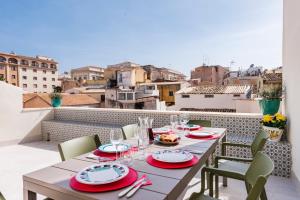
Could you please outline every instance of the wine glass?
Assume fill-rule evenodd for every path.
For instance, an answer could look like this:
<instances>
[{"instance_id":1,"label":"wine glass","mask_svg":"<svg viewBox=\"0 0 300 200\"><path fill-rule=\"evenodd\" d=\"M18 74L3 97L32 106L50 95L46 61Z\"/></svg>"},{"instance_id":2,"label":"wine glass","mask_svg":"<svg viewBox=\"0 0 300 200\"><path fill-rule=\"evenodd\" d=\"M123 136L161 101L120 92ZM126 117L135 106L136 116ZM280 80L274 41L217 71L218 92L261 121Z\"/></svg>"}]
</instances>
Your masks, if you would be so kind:
<instances>
[{"instance_id":1,"label":"wine glass","mask_svg":"<svg viewBox=\"0 0 300 200\"><path fill-rule=\"evenodd\" d=\"M123 136L121 132L116 130L111 130L110 133L110 138L111 144L115 147L116 151L116 161L118 158L118 148L121 143L123 140Z\"/></svg>"},{"instance_id":2,"label":"wine glass","mask_svg":"<svg viewBox=\"0 0 300 200\"><path fill-rule=\"evenodd\" d=\"M178 116L176 115L171 115L170 118L170 122L172 131L175 132L177 124L178 124Z\"/></svg>"}]
</instances>

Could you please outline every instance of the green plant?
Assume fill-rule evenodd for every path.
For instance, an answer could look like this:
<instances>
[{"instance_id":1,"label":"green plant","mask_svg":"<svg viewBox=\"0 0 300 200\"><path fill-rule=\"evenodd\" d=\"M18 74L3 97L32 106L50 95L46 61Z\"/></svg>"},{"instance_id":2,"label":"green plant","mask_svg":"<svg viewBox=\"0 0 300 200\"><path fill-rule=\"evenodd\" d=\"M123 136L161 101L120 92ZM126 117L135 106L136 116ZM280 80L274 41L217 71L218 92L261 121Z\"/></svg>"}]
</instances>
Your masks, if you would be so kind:
<instances>
[{"instance_id":1,"label":"green plant","mask_svg":"<svg viewBox=\"0 0 300 200\"><path fill-rule=\"evenodd\" d=\"M59 86L57 86L53 88L55 94L56 93L61 93L62 92L62 88Z\"/></svg>"},{"instance_id":2,"label":"green plant","mask_svg":"<svg viewBox=\"0 0 300 200\"><path fill-rule=\"evenodd\" d=\"M282 95L282 88L280 87L270 87L272 88L263 89L263 91L259 93L259 96L265 99L280 99Z\"/></svg>"},{"instance_id":3,"label":"green plant","mask_svg":"<svg viewBox=\"0 0 300 200\"><path fill-rule=\"evenodd\" d=\"M5 81L5 78L1 76L0 79L0 81Z\"/></svg>"},{"instance_id":4,"label":"green plant","mask_svg":"<svg viewBox=\"0 0 300 200\"><path fill-rule=\"evenodd\" d=\"M264 126L277 128L282 129L284 129L286 125L287 120L285 116L279 113L275 114L274 116L270 115L264 115L262 120L261 122Z\"/></svg>"},{"instance_id":5,"label":"green plant","mask_svg":"<svg viewBox=\"0 0 300 200\"><path fill-rule=\"evenodd\" d=\"M61 93L54 92L49 95L51 99L61 99L62 97Z\"/></svg>"}]
</instances>

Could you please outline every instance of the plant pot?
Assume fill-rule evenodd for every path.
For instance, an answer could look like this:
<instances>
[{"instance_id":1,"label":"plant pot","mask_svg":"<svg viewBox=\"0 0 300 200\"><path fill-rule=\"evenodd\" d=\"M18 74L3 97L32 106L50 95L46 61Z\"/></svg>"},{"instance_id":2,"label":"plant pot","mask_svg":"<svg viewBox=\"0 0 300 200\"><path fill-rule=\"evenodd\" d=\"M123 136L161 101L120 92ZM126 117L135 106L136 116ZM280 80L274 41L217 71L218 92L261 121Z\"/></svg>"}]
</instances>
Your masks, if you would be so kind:
<instances>
[{"instance_id":1,"label":"plant pot","mask_svg":"<svg viewBox=\"0 0 300 200\"><path fill-rule=\"evenodd\" d=\"M261 99L260 101L259 99L259 104L262 112L263 114L264 115L268 115L266 114L272 115L276 114L278 112L280 105L280 99Z\"/></svg>"},{"instance_id":2,"label":"plant pot","mask_svg":"<svg viewBox=\"0 0 300 200\"><path fill-rule=\"evenodd\" d=\"M61 98L52 98L51 102L53 107L60 107L61 106L61 102L62 102Z\"/></svg>"},{"instance_id":3,"label":"plant pot","mask_svg":"<svg viewBox=\"0 0 300 200\"><path fill-rule=\"evenodd\" d=\"M273 127L271 127L263 126L263 130L269 135L269 140L274 142L278 142L280 141L284 130L282 129L277 128Z\"/></svg>"}]
</instances>

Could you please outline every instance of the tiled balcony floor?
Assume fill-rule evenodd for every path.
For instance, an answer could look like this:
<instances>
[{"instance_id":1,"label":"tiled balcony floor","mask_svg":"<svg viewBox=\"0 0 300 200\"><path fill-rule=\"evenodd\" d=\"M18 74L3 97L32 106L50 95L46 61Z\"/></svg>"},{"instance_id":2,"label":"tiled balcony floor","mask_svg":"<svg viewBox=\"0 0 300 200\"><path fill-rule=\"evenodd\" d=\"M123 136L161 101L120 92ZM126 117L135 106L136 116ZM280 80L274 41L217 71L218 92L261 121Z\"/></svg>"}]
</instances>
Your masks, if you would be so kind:
<instances>
[{"instance_id":1,"label":"tiled balcony floor","mask_svg":"<svg viewBox=\"0 0 300 200\"><path fill-rule=\"evenodd\" d=\"M22 175L30 172L56 163L61 160L57 151L57 145L52 143L42 142L36 142L20 145L11 145L13 146L0 147L0 156L1 160L0 169L0 189L7 199L8 200L22 200ZM300 189L293 183L292 179L281 178L272 176L267 184L266 189L270 200L300 200ZM243 183L239 181L229 180L229 185L226 189L221 187L221 200L236 200L245 199L246 192ZM199 190L200 186L196 184L188 190L187 194L182 196L187 197L191 192Z\"/></svg>"}]
</instances>

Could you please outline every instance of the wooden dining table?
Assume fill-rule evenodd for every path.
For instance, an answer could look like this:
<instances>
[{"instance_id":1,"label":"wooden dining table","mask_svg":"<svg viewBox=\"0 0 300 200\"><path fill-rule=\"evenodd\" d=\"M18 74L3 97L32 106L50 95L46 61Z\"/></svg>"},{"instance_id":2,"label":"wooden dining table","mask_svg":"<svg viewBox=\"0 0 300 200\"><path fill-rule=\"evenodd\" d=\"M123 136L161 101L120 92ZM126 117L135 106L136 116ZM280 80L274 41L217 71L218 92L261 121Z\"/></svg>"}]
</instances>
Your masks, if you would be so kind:
<instances>
[{"instance_id":1,"label":"wooden dining table","mask_svg":"<svg viewBox=\"0 0 300 200\"><path fill-rule=\"evenodd\" d=\"M143 187L133 196L129 199L136 200L165 200L163 199L173 200L177 199L185 189L191 180L206 162L211 155L212 155L220 141L226 141L226 129L222 128L204 128L205 130L212 131L221 136L219 138L211 140L206 140L192 139L182 136L178 145L174 146L165 146L157 144L151 144L146 150L146 155L159 150L168 149L179 149L203 151L203 154L193 154L199 158L199 162L191 167L179 169L166 169L158 168L148 164L145 159L134 157L132 167L134 169L138 172L139 177L146 174L153 184ZM82 200L109 200L126 199L126 197L120 198L117 196L123 189L100 193L96 193L80 192L72 189L69 184L71 178L84 168L100 162L99 161L87 158L88 153L74 158L33 172L23 175L23 200L36 200L38 194L40 194L56 200L73 200L77 199ZM132 140L123 141L130 143L135 142Z\"/></svg>"}]
</instances>

